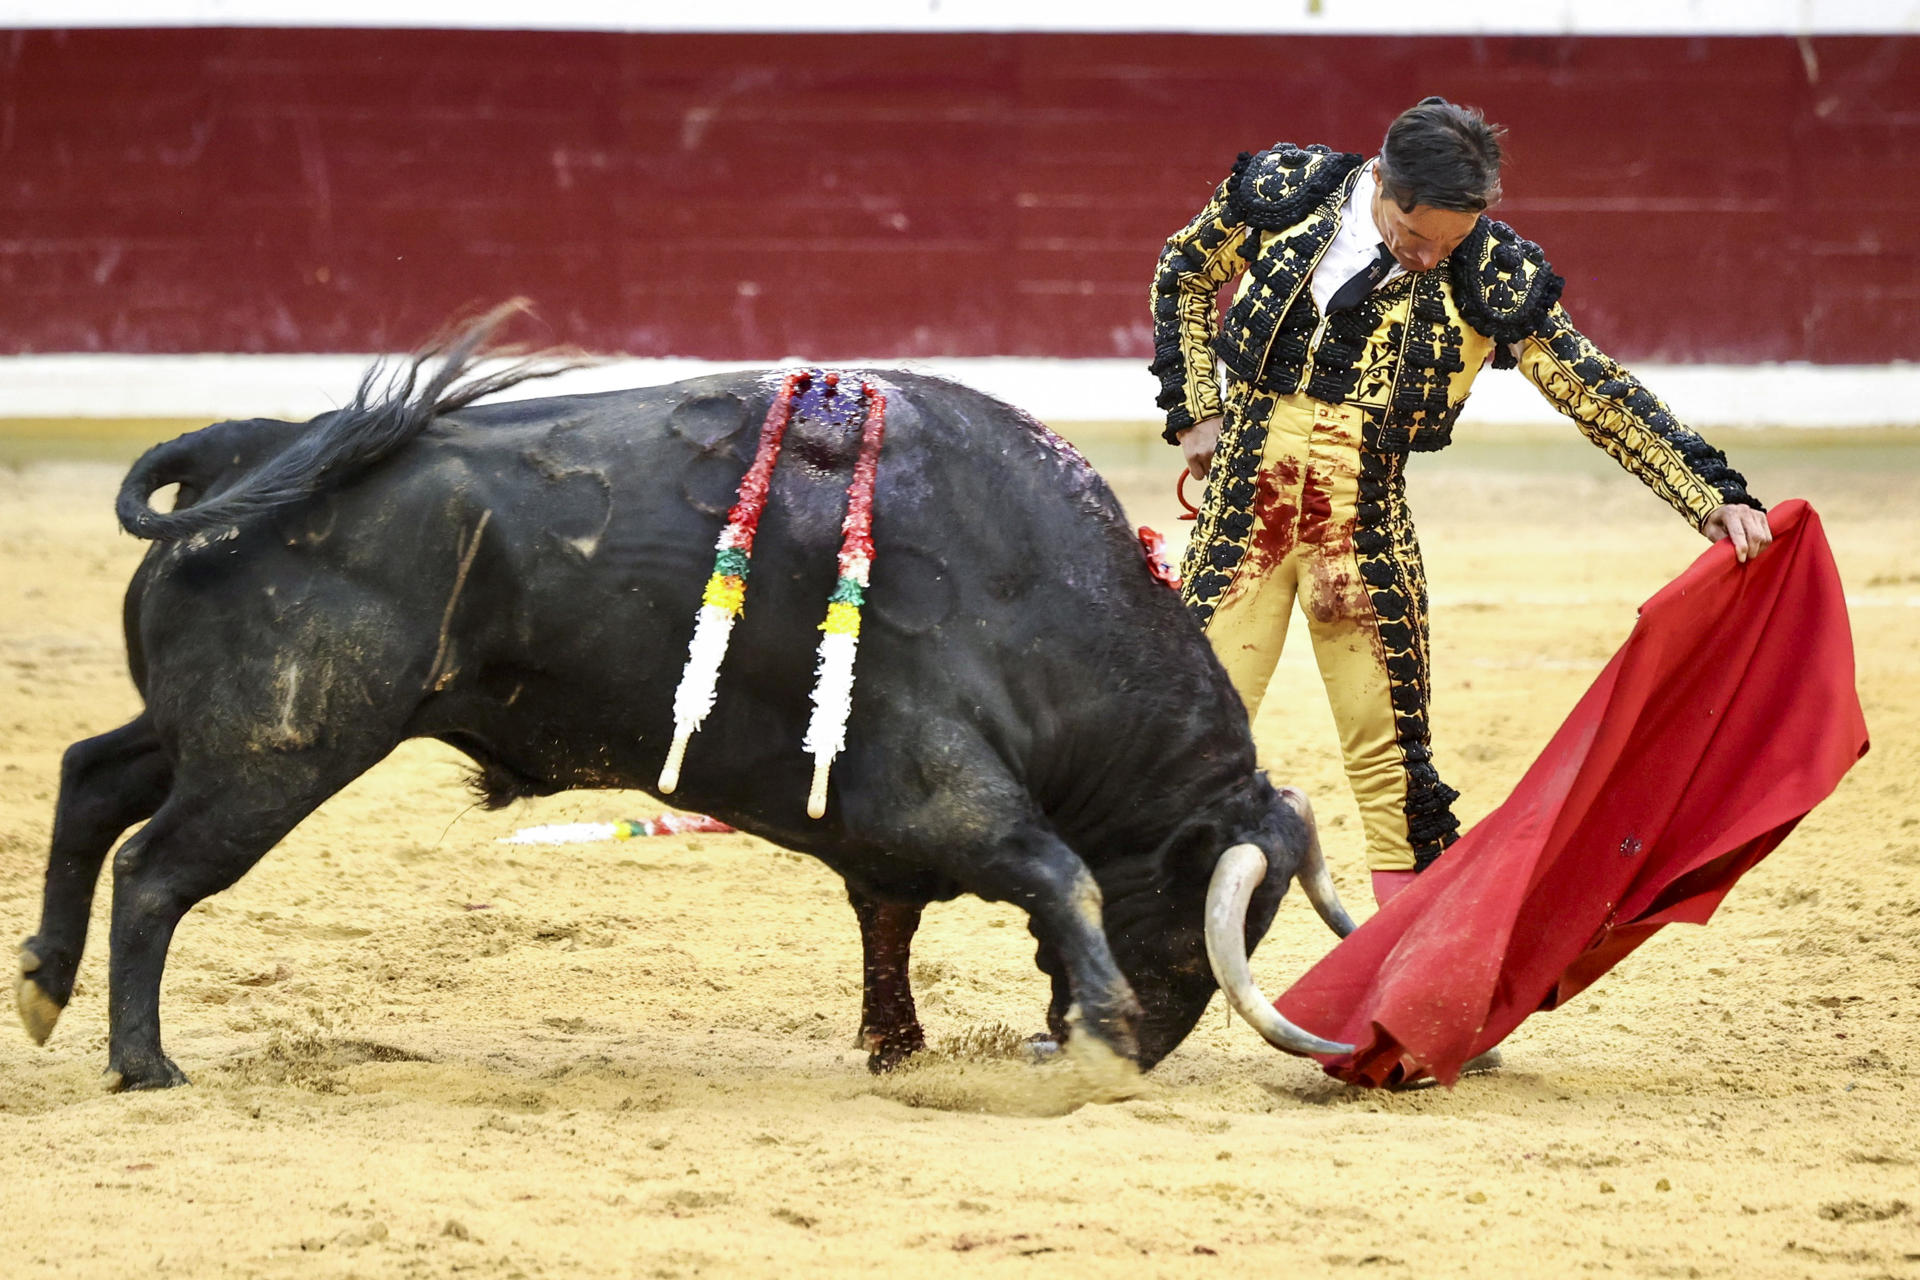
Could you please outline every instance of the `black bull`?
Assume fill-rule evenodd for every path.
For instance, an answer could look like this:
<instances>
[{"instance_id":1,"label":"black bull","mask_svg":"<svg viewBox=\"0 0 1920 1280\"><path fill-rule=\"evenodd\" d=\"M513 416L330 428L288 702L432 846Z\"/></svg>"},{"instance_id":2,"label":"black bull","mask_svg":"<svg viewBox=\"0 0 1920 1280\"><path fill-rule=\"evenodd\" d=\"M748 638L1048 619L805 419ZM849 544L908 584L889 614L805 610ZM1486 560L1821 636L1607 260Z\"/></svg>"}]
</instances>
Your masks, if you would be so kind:
<instances>
[{"instance_id":1,"label":"black bull","mask_svg":"<svg viewBox=\"0 0 1920 1280\"><path fill-rule=\"evenodd\" d=\"M653 788L672 734L671 706L716 540L776 385L764 375L721 375L648 390L472 406L476 397L529 374L473 375L476 331L427 379L418 360L384 393L370 377L353 405L309 422L227 421L155 448L133 468L120 497L123 524L155 542L132 579L124 609L130 665L146 709L128 725L73 745L65 755L39 931L24 944L16 996L29 1032L43 1041L70 997L103 857L129 826L146 821L113 858L108 1080L121 1087L165 1087L185 1079L160 1047L159 984L174 928L194 903L233 884L307 814L410 737L438 738L472 757L490 803L573 788ZM1229 845L1258 847L1243 945L1263 936L1291 877L1314 888L1311 818L1257 772L1246 714L1201 633L1149 570L1115 497L1083 461L1020 412L963 386L887 372L887 432L875 497L875 558L848 732L823 821L805 816L811 762L800 745L858 432L795 416L755 548L747 598L709 719L693 740L674 801L823 860L846 879L866 946L863 1034L878 1068L922 1045L907 980L907 948L924 904L968 892L1026 909L1053 990L1048 1025L1151 1067L1188 1034L1216 988L1202 932L1210 878ZM146 502L168 482L182 486L171 515ZM1330 925L1350 926L1314 893Z\"/></svg>"}]
</instances>

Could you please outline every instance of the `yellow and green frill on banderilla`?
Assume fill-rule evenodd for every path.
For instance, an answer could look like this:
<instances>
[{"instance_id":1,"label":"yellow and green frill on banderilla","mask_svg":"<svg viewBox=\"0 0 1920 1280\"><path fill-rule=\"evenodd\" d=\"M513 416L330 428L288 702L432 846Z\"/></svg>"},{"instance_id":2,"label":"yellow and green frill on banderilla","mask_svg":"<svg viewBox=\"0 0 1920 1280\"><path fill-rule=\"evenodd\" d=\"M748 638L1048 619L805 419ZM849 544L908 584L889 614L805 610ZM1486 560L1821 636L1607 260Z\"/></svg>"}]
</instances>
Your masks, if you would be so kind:
<instances>
[{"instance_id":1,"label":"yellow and green frill on banderilla","mask_svg":"<svg viewBox=\"0 0 1920 1280\"><path fill-rule=\"evenodd\" d=\"M749 560L748 555L736 548L729 547L720 550L716 556L714 568L703 593L702 603L737 617L742 611Z\"/></svg>"},{"instance_id":2,"label":"yellow and green frill on banderilla","mask_svg":"<svg viewBox=\"0 0 1920 1280\"><path fill-rule=\"evenodd\" d=\"M825 618L820 629L831 635L845 635L855 637L859 636L861 621L860 612L864 602L864 589L862 584L852 576L843 574L838 580L830 597Z\"/></svg>"}]
</instances>

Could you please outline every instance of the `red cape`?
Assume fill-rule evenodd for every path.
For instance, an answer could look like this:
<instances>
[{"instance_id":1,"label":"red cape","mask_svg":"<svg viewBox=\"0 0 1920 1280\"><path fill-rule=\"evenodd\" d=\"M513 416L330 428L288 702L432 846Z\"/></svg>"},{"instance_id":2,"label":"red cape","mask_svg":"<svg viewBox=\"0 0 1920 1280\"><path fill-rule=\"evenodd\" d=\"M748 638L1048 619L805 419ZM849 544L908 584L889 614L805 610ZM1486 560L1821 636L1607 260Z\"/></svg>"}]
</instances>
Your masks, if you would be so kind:
<instances>
[{"instance_id":1,"label":"red cape","mask_svg":"<svg viewBox=\"0 0 1920 1280\"><path fill-rule=\"evenodd\" d=\"M1507 800L1275 1002L1288 1019L1318 1034L1357 1046L1353 1055L1322 1059L1328 1073L1358 1085L1390 1085L1428 1075L1450 1085L1467 1059L1497 1044L1533 1011L1554 1008L1593 982L1665 923L1704 923L1737 879L1782 841L1867 749L1843 592L1818 516L1797 499L1771 512L1774 545L1744 566L1723 540L1643 606L1633 632Z\"/></svg>"}]
</instances>

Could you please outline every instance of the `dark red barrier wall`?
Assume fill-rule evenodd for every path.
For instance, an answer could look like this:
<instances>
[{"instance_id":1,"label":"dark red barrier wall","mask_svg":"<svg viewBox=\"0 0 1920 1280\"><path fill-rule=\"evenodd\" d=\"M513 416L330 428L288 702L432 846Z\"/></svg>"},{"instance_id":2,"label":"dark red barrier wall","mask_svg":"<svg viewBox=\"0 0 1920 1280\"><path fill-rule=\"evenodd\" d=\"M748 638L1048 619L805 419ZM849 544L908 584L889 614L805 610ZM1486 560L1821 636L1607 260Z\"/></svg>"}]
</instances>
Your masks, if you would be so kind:
<instances>
[{"instance_id":1,"label":"dark red barrier wall","mask_svg":"<svg viewBox=\"0 0 1920 1280\"><path fill-rule=\"evenodd\" d=\"M1549 249L1582 325L1622 356L1679 360L1873 362L1920 356L1920 40L1909 38L1265 38L1063 35L806 36L206 29L7 33L0 76L0 351L353 351L410 347L460 306L526 294L562 338L605 350L728 358L869 354L1147 356L1146 286L1160 242L1196 208L1239 151L1281 138L1369 149L1394 111L1431 91L1480 105L1511 128L1505 218Z\"/></svg>"}]
</instances>

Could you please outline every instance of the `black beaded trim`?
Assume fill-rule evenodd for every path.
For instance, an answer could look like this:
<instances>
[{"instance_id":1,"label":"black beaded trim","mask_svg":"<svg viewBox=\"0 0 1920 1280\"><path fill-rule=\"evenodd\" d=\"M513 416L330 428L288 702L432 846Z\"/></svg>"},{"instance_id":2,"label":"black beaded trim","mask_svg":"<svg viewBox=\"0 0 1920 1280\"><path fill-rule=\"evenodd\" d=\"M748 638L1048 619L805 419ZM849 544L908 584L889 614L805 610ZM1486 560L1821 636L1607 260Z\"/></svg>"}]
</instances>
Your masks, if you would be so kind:
<instances>
[{"instance_id":1,"label":"black beaded trim","mask_svg":"<svg viewBox=\"0 0 1920 1280\"><path fill-rule=\"evenodd\" d=\"M1220 440L1213 461L1207 494L1182 563L1182 600L1203 629L1230 586L1251 541L1257 492L1256 479L1268 436L1267 421L1275 406L1272 396L1240 386L1229 389Z\"/></svg>"},{"instance_id":2,"label":"black beaded trim","mask_svg":"<svg viewBox=\"0 0 1920 1280\"><path fill-rule=\"evenodd\" d=\"M1547 332L1550 311L1561 296L1565 281L1553 271L1539 246L1519 236L1510 226L1483 216L1447 261L1456 305L1467 322L1477 331L1495 341L1494 367L1513 368L1516 362L1507 345Z\"/></svg>"},{"instance_id":3,"label":"black beaded trim","mask_svg":"<svg viewBox=\"0 0 1920 1280\"><path fill-rule=\"evenodd\" d=\"M1453 377L1464 371L1464 331L1447 310L1445 278L1434 272L1402 277L1371 293L1356 306L1330 316L1318 350L1310 359L1309 346L1320 316L1297 277L1332 226L1330 215L1325 224L1314 223L1281 244L1287 252L1263 257L1252 268L1257 281L1231 313L1215 346L1222 365L1242 380L1284 395L1299 390L1326 403L1348 403L1369 376L1392 381L1393 395L1384 413L1371 413L1364 440L1368 448L1394 453L1433 451L1446 447L1463 405L1450 403ZM1269 312L1251 306L1254 297L1269 300L1299 288L1275 335ZM1401 290L1412 290L1407 326L1385 319L1401 302ZM1387 330L1379 359L1368 364L1369 339L1385 324Z\"/></svg>"},{"instance_id":4,"label":"black beaded trim","mask_svg":"<svg viewBox=\"0 0 1920 1280\"><path fill-rule=\"evenodd\" d=\"M1407 774L1407 790L1403 806L1416 869L1423 870L1459 837L1459 824L1450 807L1460 793L1440 780L1432 761L1428 721L1429 685L1427 626L1428 601L1423 570L1405 502L1402 475L1404 455L1362 450L1357 492L1354 549L1361 576L1368 587L1388 679L1397 741Z\"/></svg>"},{"instance_id":5,"label":"black beaded trim","mask_svg":"<svg viewBox=\"0 0 1920 1280\"><path fill-rule=\"evenodd\" d=\"M1236 218L1248 226L1264 230L1279 230L1291 227L1342 186L1347 176L1365 160L1360 154L1335 152L1327 146L1315 144L1302 148L1284 142L1250 157L1243 154L1228 181L1230 208Z\"/></svg>"},{"instance_id":6,"label":"black beaded trim","mask_svg":"<svg viewBox=\"0 0 1920 1280\"><path fill-rule=\"evenodd\" d=\"M1280 323L1278 332L1269 339L1258 337L1265 348L1266 358L1257 386L1282 395L1298 391L1309 360L1309 345L1318 322L1318 312L1308 291L1302 288ZM1250 374L1243 380L1254 381Z\"/></svg>"},{"instance_id":7,"label":"black beaded trim","mask_svg":"<svg viewBox=\"0 0 1920 1280\"><path fill-rule=\"evenodd\" d=\"M1346 403L1361 387L1362 379L1370 373L1383 382L1392 377L1392 367L1405 333L1399 323L1390 324L1380 359L1370 369L1366 361L1370 338L1381 327L1388 312L1393 309L1411 277L1402 276L1366 295L1356 306L1329 315L1326 330L1313 361L1313 373L1304 393L1326 403ZM1300 360L1306 359L1303 339Z\"/></svg>"},{"instance_id":8,"label":"black beaded trim","mask_svg":"<svg viewBox=\"0 0 1920 1280\"><path fill-rule=\"evenodd\" d=\"M1436 273L1428 272L1416 277L1406 334L1395 381L1395 391L1384 421L1364 435L1366 447L1390 453L1437 451L1451 442L1451 432L1464 404L1450 404L1452 377L1466 370L1462 350L1465 334L1452 320L1445 304L1445 287Z\"/></svg>"},{"instance_id":9,"label":"black beaded trim","mask_svg":"<svg viewBox=\"0 0 1920 1280\"><path fill-rule=\"evenodd\" d=\"M1316 258L1337 231L1336 206L1330 203L1284 238L1251 235L1240 252L1251 256L1248 271L1253 280L1239 300L1229 309L1214 344L1222 365L1244 382L1287 393L1296 389L1306 364L1307 346L1318 318L1304 282ZM1294 300L1283 317L1273 311L1279 301L1290 297Z\"/></svg>"}]
</instances>

